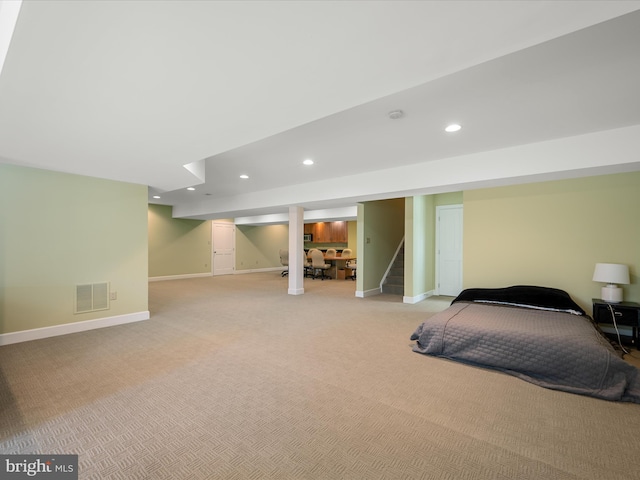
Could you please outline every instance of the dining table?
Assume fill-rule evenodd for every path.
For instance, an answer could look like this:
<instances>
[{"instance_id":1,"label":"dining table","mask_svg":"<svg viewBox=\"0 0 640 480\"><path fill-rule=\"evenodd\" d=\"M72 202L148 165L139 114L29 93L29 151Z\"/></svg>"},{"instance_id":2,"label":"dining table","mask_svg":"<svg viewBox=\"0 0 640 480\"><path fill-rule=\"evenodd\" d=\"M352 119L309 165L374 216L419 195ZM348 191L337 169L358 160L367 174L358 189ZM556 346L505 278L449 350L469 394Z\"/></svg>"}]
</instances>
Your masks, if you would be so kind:
<instances>
[{"instance_id":1,"label":"dining table","mask_svg":"<svg viewBox=\"0 0 640 480\"><path fill-rule=\"evenodd\" d=\"M346 265L347 261L355 260L358 258L355 256L342 256L338 255L334 256L330 256L324 255L325 262L331 263L333 267L334 272L333 276L336 280L338 277L338 271L340 267L347 268ZM311 261L311 256L307 255L308 260ZM344 262L344 265L341 263Z\"/></svg>"}]
</instances>

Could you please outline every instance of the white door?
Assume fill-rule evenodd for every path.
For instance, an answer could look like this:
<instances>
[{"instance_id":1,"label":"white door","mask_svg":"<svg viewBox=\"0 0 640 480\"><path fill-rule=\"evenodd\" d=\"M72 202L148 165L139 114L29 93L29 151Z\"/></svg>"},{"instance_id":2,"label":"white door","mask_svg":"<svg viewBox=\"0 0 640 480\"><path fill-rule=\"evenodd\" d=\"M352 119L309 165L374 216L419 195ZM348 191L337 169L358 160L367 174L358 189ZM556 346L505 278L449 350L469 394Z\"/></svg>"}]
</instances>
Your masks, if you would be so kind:
<instances>
[{"instance_id":1,"label":"white door","mask_svg":"<svg viewBox=\"0 0 640 480\"><path fill-rule=\"evenodd\" d=\"M436 290L439 295L456 296L462 291L462 261L463 227L463 205L451 205L447 206L436 207Z\"/></svg>"},{"instance_id":2,"label":"white door","mask_svg":"<svg viewBox=\"0 0 640 480\"><path fill-rule=\"evenodd\" d=\"M212 257L213 275L217 275L232 274L235 269L235 225L231 223L214 223L212 225Z\"/></svg>"}]
</instances>

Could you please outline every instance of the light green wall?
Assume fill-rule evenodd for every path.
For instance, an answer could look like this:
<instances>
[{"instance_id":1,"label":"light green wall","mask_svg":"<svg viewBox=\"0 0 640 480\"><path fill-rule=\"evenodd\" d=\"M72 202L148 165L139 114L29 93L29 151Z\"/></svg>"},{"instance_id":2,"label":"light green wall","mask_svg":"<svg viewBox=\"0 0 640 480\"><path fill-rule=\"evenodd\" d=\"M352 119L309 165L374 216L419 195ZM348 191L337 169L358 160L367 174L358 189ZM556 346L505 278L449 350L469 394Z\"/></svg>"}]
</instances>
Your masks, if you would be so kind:
<instances>
[{"instance_id":1,"label":"light green wall","mask_svg":"<svg viewBox=\"0 0 640 480\"><path fill-rule=\"evenodd\" d=\"M211 221L172 218L172 206L149 204L148 209L149 272L149 277L157 277L190 274L207 273L211 272Z\"/></svg>"},{"instance_id":2,"label":"light green wall","mask_svg":"<svg viewBox=\"0 0 640 480\"><path fill-rule=\"evenodd\" d=\"M289 241L288 238L289 225L269 225L265 226L236 226L236 271L280 267L279 250L288 248Z\"/></svg>"},{"instance_id":3,"label":"light green wall","mask_svg":"<svg viewBox=\"0 0 640 480\"><path fill-rule=\"evenodd\" d=\"M463 191L455 192L440 194L434 195L435 206L458 205L463 204Z\"/></svg>"},{"instance_id":4,"label":"light green wall","mask_svg":"<svg viewBox=\"0 0 640 480\"><path fill-rule=\"evenodd\" d=\"M435 207L434 196L418 196L416 197L406 197L405 202L405 246L404 297L416 297L434 289L434 225Z\"/></svg>"},{"instance_id":5,"label":"light green wall","mask_svg":"<svg viewBox=\"0 0 640 480\"><path fill-rule=\"evenodd\" d=\"M0 333L7 333L114 316L148 311L147 248L147 187L125 183L9 165L0 165ZM74 314L75 289L78 284L106 282L111 283L111 291L117 291L117 300L110 302L110 309L90 313Z\"/></svg>"},{"instance_id":6,"label":"light green wall","mask_svg":"<svg viewBox=\"0 0 640 480\"><path fill-rule=\"evenodd\" d=\"M452 192L450 193L410 197L405 198L405 269L404 296L413 298L429 293L435 289L435 244L436 206L463 204L463 192Z\"/></svg>"},{"instance_id":7,"label":"light green wall","mask_svg":"<svg viewBox=\"0 0 640 480\"><path fill-rule=\"evenodd\" d=\"M541 285L566 290L586 311L591 311L591 298L599 297L601 284L591 281L595 263L599 262L627 264L630 268L631 285L624 286L625 300L640 302L640 286L638 276L640 261L640 225L639 219L640 199L640 172L628 173L469 191L464 192L464 287L499 287L517 284Z\"/></svg>"},{"instance_id":8,"label":"light green wall","mask_svg":"<svg viewBox=\"0 0 640 480\"><path fill-rule=\"evenodd\" d=\"M348 242L347 247L351 249L353 256L357 256L358 249L357 246L358 242L357 241L357 221L347 221L348 231Z\"/></svg>"},{"instance_id":9,"label":"light green wall","mask_svg":"<svg viewBox=\"0 0 640 480\"><path fill-rule=\"evenodd\" d=\"M405 203L404 198L369 202L358 205L358 231L357 235L358 247L358 277L357 289L364 291L379 289L381 280L393 257L404 235L404 213Z\"/></svg>"}]
</instances>

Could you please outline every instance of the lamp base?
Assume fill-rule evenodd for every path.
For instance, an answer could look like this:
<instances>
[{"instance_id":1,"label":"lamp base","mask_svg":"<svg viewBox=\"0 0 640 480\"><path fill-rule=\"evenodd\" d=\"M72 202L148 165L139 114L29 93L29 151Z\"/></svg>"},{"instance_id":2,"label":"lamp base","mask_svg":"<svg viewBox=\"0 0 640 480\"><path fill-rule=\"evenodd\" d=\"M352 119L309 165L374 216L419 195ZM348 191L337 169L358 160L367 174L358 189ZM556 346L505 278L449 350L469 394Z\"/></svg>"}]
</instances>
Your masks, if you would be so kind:
<instances>
[{"instance_id":1,"label":"lamp base","mask_svg":"<svg viewBox=\"0 0 640 480\"><path fill-rule=\"evenodd\" d=\"M618 303L622 302L623 298L623 289L613 284L608 284L610 285L603 286L601 290L601 297L605 302L610 303Z\"/></svg>"}]
</instances>

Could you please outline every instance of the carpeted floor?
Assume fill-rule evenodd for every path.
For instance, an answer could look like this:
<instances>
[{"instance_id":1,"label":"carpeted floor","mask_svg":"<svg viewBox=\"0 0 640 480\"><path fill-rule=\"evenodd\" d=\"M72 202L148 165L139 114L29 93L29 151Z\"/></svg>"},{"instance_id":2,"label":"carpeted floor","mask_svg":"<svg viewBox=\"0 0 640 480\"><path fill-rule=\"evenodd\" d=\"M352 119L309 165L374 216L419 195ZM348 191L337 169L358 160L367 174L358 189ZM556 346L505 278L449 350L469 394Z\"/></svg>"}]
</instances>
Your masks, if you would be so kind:
<instances>
[{"instance_id":1,"label":"carpeted floor","mask_svg":"<svg viewBox=\"0 0 640 480\"><path fill-rule=\"evenodd\" d=\"M447 306L450 299L433 298L415 305L401 304L401 298L387 295L358 299L353 281L305 281L305 295L287 296L287 279L274 272L150 283L150 321L0 347L0 453L78 453L80 479L640 479L640 405L616 403L543 389L506 375L413 353L409 336L423 319Z\"/></svg>"}]
</instances>

